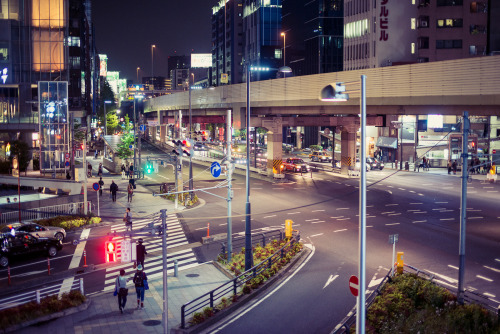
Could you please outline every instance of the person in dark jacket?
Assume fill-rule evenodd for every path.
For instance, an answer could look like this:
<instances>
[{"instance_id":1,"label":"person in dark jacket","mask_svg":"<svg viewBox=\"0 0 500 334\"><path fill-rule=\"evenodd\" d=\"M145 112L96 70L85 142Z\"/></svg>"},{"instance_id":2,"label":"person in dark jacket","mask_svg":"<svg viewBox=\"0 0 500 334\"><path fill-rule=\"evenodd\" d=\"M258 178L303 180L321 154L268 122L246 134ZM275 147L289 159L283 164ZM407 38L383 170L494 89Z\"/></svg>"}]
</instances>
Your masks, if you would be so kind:
<instances>
[{"instance_id":1,"label":"person in dark jacket","mask_svg":"<svg viewBox=\"0 0 500 334\"><path fill-rule=\"evenodd\" d=\"M144 239L140 238L136 246L136 252L137 264L142 266L144 269L144 265L145 255L147 255L147 252L145 247L143 244L143 240Z\"/></svg>"},{"instance_id":2,"label":"person in dark jacket","mask_svg":"<svg viewBox=\"0 0 500 334\"><path fill-rule=\"evenodd\" d=\"M99 196L102 197L102 189L104 185L104 180L103 182L102 177L100 177L100 179L98 183L99 185Z\"/></svg>"},{"instance_id":3,"label":"person in dark jacket","mask_svg":"<svg viewBox=\"0 0 500 334\"><path fill-rule=\"evenodd\" d=\"M137 271L134 276L133 281L135 285L136 289L137 301L137 309L143 309L144 307L144 302L145 284L145 280L147 283L147 276L143 269L142 265L138 265L137 267Z\"/></svg>"},{"instance_id":4,"label":"person in dark jacket","mask_svg":"<svg viewBox=\"0 0 500 334\"><path fill-rule=\"evenodd\" d=\"M117 183L116 185L113 180L110 186L110 192L112 196L112 201L115 202L116 202L116 196L118 189Z\"/></svg>"}]
</instances>

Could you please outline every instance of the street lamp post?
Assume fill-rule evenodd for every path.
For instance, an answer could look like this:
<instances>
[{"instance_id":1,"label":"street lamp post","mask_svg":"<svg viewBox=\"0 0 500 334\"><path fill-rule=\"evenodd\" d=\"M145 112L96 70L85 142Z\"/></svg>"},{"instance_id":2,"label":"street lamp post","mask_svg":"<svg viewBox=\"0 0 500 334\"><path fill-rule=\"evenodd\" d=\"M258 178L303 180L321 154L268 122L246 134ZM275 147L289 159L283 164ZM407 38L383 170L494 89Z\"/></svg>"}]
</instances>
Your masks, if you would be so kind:
<instances>
[{"instance_id":1,"label":"street lamp post","mask_svg":"<svg viewBox=\"0 0 500 334\"><path fill-rule=\"evenodd\" d=\"M104 101L104 136L108 135L107 134L107 114L106 105L112 103L112 101ZM106 145L104 145L104 155L106 158L107 152Z\"/></svg>"},{"instance_id":2,"label":"street lamp post","mask_svg":"<svg viewBox=\"0 0 500 334\"><path fill-rule=\"evenodd\" d=\"M153 53L155 46L156 45L151 45L151 59L152 63L151 74L151 79L153 82L154 72L154 51ZM153 84L154 86L154 83Z\"/></svg>"},{"instance_id":3,"label":"street lamp post","mask_svg":"<svg viewBox=\"0 0 500 334\"><path fill-rule=\"evenodd\" d=\"M140 67L137 67L136 72L136 77L137 75L136 80L138 84L139 82L138 77L138 73L140 69Z\"/></svg>"},{"instance_id":4,"label":"street lamp post","mask_svg":"<svg viewBox=\"0 0 500 334\"><path fill-rule=\"evenodd\" d=\"M359 215L359 266L358 270L359 274L359 293L357 299L356 326L360 333L365 334L366 307L365 303L366 275L366 76L361 74L360 83L360 113L361 117L360 122L361 131L360 142L360 160L361 168L360 172ZM320 100L332 102L335 101L348 101L349 95L345 93L345 85L342 83L335 83L327 86L321 90Z\"/></svg>"},{"instance_id":5,"label":"street lamp post","mask_svg":"<svg viewBox=\"0 0 500 334\"><path fill-rule=\"evenodd\" d=\"M194 83L194 73L191 73L188 78L189 99L189 138L192 139L192 110L191 89L191 84L190 80L192 74L193 80L193 85ZM192 159L192 155L190 155L189 158L189 181L190 199L193 200L194 194L192 191L193 189L193 180Z\"/></svg>"},{"instance_id":6,"label":"street lamp post","mask_svg":"<svg viewBox=\"0 0 500 334\"><path fill-rule=\"evenodd\" d=\"M283 45L283 66L286 66L286 59L285 55L287 54L285 54L286 50L285 52L286 44L286 35L283 31L281 34L282 37L283 35L283 42L284 40ZM285 76L285 73L284 74Z\"/></svg>"}]
</instances>

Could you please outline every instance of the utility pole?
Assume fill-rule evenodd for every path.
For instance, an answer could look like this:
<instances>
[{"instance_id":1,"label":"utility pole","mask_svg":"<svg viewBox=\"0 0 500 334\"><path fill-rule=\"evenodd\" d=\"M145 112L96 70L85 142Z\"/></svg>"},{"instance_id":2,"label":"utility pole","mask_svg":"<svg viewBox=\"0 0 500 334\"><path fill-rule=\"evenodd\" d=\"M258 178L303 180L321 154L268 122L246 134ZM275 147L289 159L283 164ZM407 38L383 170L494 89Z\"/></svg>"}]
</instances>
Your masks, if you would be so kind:
<instances>
[{"instance_id":1,"label":"utility pole","mask_svg":"<svg viewBox=\"0 0 500 334\"><path fill-rule=\"evenodd\" d=\"M167 238L166 233L167 235L166 222L166 209L161 209L162 225L162 241L163 263L163 312L162 316L163 324L163 333L166 334L168 333L168 287L167 264Z\"/></svg>"},{"instance_id":2,"label":"utility pole","mask_svg":"<svg viewBox=\"0 0 500 334\"><path fill-rule=\"evenodd\" d=\"M227 210L227 260L229 264L231 262L232 252L232 209L231 204L233 195L232 184L232 174L233 168L231 146L232 133L231 128L232 121L231 118L231 110L228 110L227 113L226 138L227 151L228 171L228 177Z\"/></svg>"},{"instance_id":3,"label":"utility pole","mask_svg":"<svg viewBox=\"0 0 500 334\"><path fill-rule=\"evenodd\" d=\"M84 177L84 185L83 183L84 189L84 215L87 215L88 213L87 202L87 183L88 171L86 161L86 154L87 150L86 145L86 135L83 141L83 168L85 176Z\"/></svg>"},{"instance_id":4,"label":"utility pole","mask_svg":"<svg viewBox=\"0 0 500 334\"><path fill-rule=\"evenodd\" d=\"M187 138L192 139L192 110L191 89L191 81L190 83L191 78L190 69L188 72L188 78L189 100L189 134ZM189 163L189 185L190 195L190 199L193 200L194 194L192 191L194 186L193 184L193 180L192 159L192 154L190 154ZM191 146L195 143L191 142Z\"/></svg>"},{"instance_id":5,"label":"utility pole","mask_svg":"<svg viewBox=\"0 0 500 334\"><path fill-rule=\"evenodd\" d=\"M458 302L463 305L464 301L464 293L465 259L466 230L466 213L467 191L468 165L468 134L470 125L467 111L463 111L463 123L462 127L463 131L462 148L462 167L461 202L460 213L459 256L459 267L458 290Z\"/></svg>"}]
</instances>

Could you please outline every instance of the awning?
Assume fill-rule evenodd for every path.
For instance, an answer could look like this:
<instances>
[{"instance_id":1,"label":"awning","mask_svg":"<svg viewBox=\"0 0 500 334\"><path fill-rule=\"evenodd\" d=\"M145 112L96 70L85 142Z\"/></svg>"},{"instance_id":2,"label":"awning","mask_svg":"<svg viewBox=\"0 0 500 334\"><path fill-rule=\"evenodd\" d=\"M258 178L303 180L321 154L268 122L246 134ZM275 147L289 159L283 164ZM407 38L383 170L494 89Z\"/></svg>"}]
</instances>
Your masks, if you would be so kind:
<instances>
[{"instance_id":1,"label":"awning","mask_svg":"<svg viewBox=\"0 0 500 334\"><path fill-rule=\"evenodd\" d=\"M379 147L389 148L393 149L397 149L397 138L393 137L385 137L379 136L377 140L376 146Z\"/></svg>"}]
</instances>

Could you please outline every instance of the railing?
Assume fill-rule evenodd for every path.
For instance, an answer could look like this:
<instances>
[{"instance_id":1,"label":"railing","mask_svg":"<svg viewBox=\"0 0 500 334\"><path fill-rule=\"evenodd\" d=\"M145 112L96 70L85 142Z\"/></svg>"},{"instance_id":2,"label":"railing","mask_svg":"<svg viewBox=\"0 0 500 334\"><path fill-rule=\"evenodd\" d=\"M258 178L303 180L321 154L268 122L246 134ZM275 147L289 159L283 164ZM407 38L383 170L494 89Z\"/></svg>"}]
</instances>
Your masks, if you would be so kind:
<instances>
[{"instance_id":1,"label":"railing","mask_svg":"<svg viewBox=\"0 0 500 334\"><path fill-rule=\"evenodd\" d=\"M69 215L84 215L84 202L77 202L75 203L69 203L50 206L38 208L29 209L25 209L21 210L21 221L30 221L38 219L48 218L60 215L68 214ZM0 223L8 223L15 222L19 221L19 211L9 211L1 214L0 219ZM91 212L92 207L90 201L87 202L88 208L88 212Z\"/></svg>"},{"instance_id":2,"label":"railing","mask_svg":"<svg viewBox=\"0 0 500 334\"><path fill-rule=\"evenodd\" d=\"M281 240L284 238L284 234L283 230L278 229L259 233L252 233L252 239L251 237L252 246L259 245L265 248L266 242L268 243L274 240ZM232 244L233 252L240 249L245 246L245 240L246 240L245 236L241 236L232 238ZM227 245L225 242L221 242L221 254L226 254L227 250L226 249Z\"/></svg>"},{"instance_id":3,"label":"railing","mask_svg":"<svg viewBox=\"0 0 500 334\"><path fill-rule=\"evenodd\" d=\"M225 296L237 294L239 289L246 283L260 274L282 259L286 254L300 239L300 235L296 235L279 250L265 260L226 283L191 301L181 306L181 328L186 328L186 315L189 314L200 311L206 307L214 308L216 302Z\"/></svg>"},{"instance_id":4,"label":"railing","mask_svg":"<svg viewBox=\"0 0 500 334\"><path fill-rule=\"evenodd\" d=\"M45 297L56 294L58 294L61 288L61 284L45 287L39 289L26 292L22 292L6 298L0 299L0 310L6 309L14 307L34 301L40 304L40 300ZM78 280L74 280L70 288L70 291L75 290L79 290L83 295L84 293L83 277Z\"/></svg>"},{"instance_id":5,"label":"railing","mask_svg":"<svg viewBox=\"0 0 500 334\"><path fill-rule=\"evenodd\" d=\"M464 299L466 303L475 303L479 304L491 312L498 315L500 319L500 308L496 307L492 304L491 299L481 294L471 291L465 290ZM457 293L457 289L450 289L450 285L440 284L439 280L436 281L436 276L423 270L421 270L410 265L404 264L404 271L408 273L413 273L419 276L423 276L435 284L455 294ZM350 328L356 323L356 308L355 306L336 328L334 329L333 334L339 334L350 333ZM366 299L366 311L369 308L375 299L375 297L379 295L382 287L389 279L391 275L391 271L390 271L383 279L374 291L369 294Z\"/></svg>"}]
</instances>

